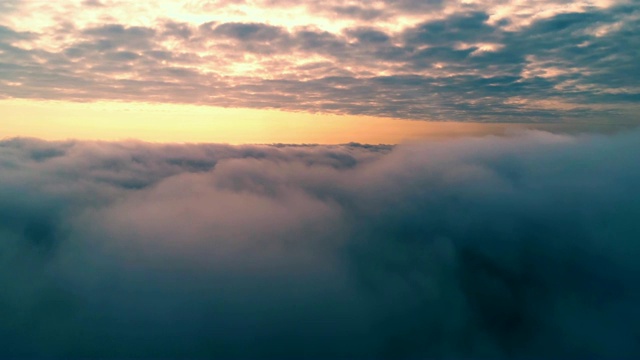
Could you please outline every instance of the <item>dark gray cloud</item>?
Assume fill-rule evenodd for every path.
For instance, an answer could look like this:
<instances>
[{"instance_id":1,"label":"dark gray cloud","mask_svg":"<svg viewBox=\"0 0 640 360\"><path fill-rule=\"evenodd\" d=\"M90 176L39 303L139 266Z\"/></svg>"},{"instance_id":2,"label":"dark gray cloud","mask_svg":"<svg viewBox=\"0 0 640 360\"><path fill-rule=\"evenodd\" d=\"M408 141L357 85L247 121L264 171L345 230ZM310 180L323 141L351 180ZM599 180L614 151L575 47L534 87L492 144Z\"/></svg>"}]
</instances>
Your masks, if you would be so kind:
<instances>
[{"instance_id":1,"label":"dark gray cloud","mask_svg":"<svg viewBox=\"0 0 640 360\"><path fill-rule=\"evenodd\" d=\"M282 37L285 33L282 28L277 27L264 24L256 23L245 24L243 23L226 23L217 26L213 32L214 34L232 38L243 42L248 41L271 41Z\"/></svg>"},{"instance_id":2,"label":"dark gray cloud","mask_svg":"<svg viewBox=\"0 0 640 360\"><path fill-rule=\"evenodd\" d=\"M489 19L489 15L483 12L477 12L450 16L443 20L430 21L407 31L407 39L406 41L409 46L415 46L427 44L432 45L442 45L450 47L459 41L466 42L489 42L496 39L492 35L500 30L498 28L485 23Z\"/></svg>"},{"instance_id":3,"label":"dark gray cloud","mask_svg":"<svg viewBox=\"0 0 640 360\"><path fill-rule=\"evenodd\" d=\"M166 358L235 357L339 357L343 358L514 357L636 358L640 353L639 278L640 199L637 195L640 134L636 131L604 136L566 136L534 131L508 137L470 138L390 146L295 146L157 145L135 142L46 142L21 138L0 142L0 323L0 355L4 357L162 357Z\"/></svg>"},{"instance_id":4,"label":"dark gray cloud","mask_svg":"<svg viewBox=\"0 0 640 360\"><path fill-rule=\"evenodd\" d=\"M6 41L21 40L28 39L33 37L37 34L33 34L26 32L21 32L15 31L8 27L0 25L0 39L2 39Z\"/></svg>"},{"instance_id":5,"label":"dark gray cloud","mask_svg":"<svg viewBox=\"0 0 640 360\"><path fill-rule=\"evenodd\" d=\"M86 0L81 3L85 6L90 7L104 7L105 5L99 0Z\"/></svg>"}]
</instances>

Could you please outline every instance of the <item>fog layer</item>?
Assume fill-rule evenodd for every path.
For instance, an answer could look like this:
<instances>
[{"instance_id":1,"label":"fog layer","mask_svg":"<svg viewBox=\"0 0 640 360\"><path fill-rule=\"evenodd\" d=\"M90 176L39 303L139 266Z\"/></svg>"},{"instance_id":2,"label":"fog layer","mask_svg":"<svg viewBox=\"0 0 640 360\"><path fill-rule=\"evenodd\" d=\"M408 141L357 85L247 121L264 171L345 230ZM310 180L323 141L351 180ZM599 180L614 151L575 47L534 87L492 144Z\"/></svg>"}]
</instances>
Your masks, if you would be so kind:
<instances>
[{"instance_id":1,"label":"fog layer","mask_svg":"<svg viewBox=\"0 0 640 360\"><path fill-rule=\"evenodd\" d=\"M134 142L44 142L27 138L0 141L0 356L59 357L317 357L366 358L564 356L640 357L640 164L640 131L606 136L567 136L535 131L507 137L469 138L390 146L283 146L159 145Z\"/></svg>"}]
</instances>

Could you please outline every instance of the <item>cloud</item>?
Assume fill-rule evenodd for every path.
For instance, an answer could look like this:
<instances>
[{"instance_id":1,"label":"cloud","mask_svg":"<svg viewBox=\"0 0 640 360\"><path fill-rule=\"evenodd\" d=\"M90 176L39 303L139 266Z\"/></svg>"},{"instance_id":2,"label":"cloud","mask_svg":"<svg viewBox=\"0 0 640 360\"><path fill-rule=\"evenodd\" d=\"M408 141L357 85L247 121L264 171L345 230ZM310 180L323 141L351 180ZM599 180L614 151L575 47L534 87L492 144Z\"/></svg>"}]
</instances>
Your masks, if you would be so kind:
<instances>
[{"instance_id":1,"label":"cloud","mask_svg":"<svg viewBox=\"0 0 640 360\"><path fill-rule=\"evenodd\" d=\"M326 2L256 1L197 1L182 5L166 1L150 1L136 6L116 0L108 2L81 2L43 7L31 2L11 2L12 15L0 26L0 93L4 97L71 100L111 100L167 102L236 107L271 108L295 111L359 114L421 120L441 120L519 122L637 122L639 87L634 74L639 72L637 59L639 10L635 3L622 1L546 1L530 4L508 1L447 2L437 1ZM350 77L349 86L329 84L334 77Z\"/></svg>"},{"instance_id":2,"label":"cloud","mask_svg":"<svg viewBox=\"0 0 640 360\"><path fill-rule=\"evenodd\" d=\"M274 26L252 23L253 24L231 23L220 24L215 29L213 33L243 41L269 41L277 38L283 36L282 29Z\"/></svg>"},{"instance_id":3,"label":"cloud","mask_svg":"<svg viewBox=\"0 0 640 360\"><path fill-rule=\"evenodd\" d=\"M164 145L133 142L45 142L26 138L0 141L0 312L0 355L12 357L314 357L631 357L639 355L640 317L635 306L640 299L638 255L640 203L635 193L640 174L636 165L640 135L637 131L605 136L567 136L535 131L507 137L468 138L393 146L290 146Z\"/></svg>"}]
</instances>

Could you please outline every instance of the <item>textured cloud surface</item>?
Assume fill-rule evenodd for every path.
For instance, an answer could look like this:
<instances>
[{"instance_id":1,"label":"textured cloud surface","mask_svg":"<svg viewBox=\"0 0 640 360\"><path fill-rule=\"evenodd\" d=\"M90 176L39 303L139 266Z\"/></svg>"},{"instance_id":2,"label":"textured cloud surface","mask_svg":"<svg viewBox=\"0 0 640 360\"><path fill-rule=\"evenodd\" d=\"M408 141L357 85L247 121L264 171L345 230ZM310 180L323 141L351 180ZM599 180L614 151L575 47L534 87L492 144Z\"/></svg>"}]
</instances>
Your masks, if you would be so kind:
<instances>
[{"instance_id":1,"label":"textured cloud surface","mask_svg":"<svg viewBox=\"0 0 640 360\"><path fill-rule=\"evenodd\" d=\"M430 356L472 357L571 356L637 357L640 353L640 264L640 197L639 132L607 136L564 136L532 131L515 137L474 138L396 146L276 146L154 145L142 143L52 142L19 139L0 142L0 356L184 357L273 357L412 358Z\"/></svg>"},{"instance_id":2,"label":"textured cloud surface","mask_svg":"<svg viewBox=\"0 0 640 360\"><path fill-rule=\"evenodd\" d=\"M136 3L126 0L61 1L53 3L35 0L4 0L0 6L0 97L11 98L168 102L381 116L411 119L504 121L511 122L571 120L636 121L640 96L639 76L640 12L637 1L613 0L545 1L488 0L470 1L343 1L237 0L186 1L154 0Z\"/></svg>"}]
</instances>

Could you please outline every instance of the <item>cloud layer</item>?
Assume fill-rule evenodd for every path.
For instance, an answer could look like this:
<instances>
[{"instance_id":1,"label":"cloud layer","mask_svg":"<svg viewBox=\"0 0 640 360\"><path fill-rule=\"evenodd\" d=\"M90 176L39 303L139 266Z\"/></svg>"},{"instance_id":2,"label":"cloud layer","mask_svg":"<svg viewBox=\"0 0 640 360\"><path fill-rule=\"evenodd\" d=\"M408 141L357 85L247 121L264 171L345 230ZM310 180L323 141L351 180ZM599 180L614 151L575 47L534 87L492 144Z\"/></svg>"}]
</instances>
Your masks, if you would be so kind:
<instances>
[{"instance_id":1,"label":"cloud layer","mask_svg":"<svg viewBox=\"0 0 640 360\"><path fill-rule=\"evenodd\" d=\"M635 1L564 1L548 0L527 4L517 1L322 1L257 0L253 1L192 1L179 3L157 0L135 5L128 1L67 1L54 4L18 0L6 2L0 18L0 96L17 98L167 102L367 115L414 119L521 122L565 120L636 121L640 97L638 58L640 9Z\"/></svg>"},{"instance_id":2,"label":"cloud layer","mask_svg":"<svg viewBox=\"0 0 640 360\"><path fill-rule=\"evenodd\" d=\"M514 137L471 138L394 146L287 146L155 145L143 143L53 142L23 139L0 141L0 314L0 352L1 356L108 357L329 357L366 358L563 356L630 357L639 356L640 244L640 200L637 194L640 172L637 163L640 132L603 136L566 136L531 131Z\"/></svg>"}]
</instances>

